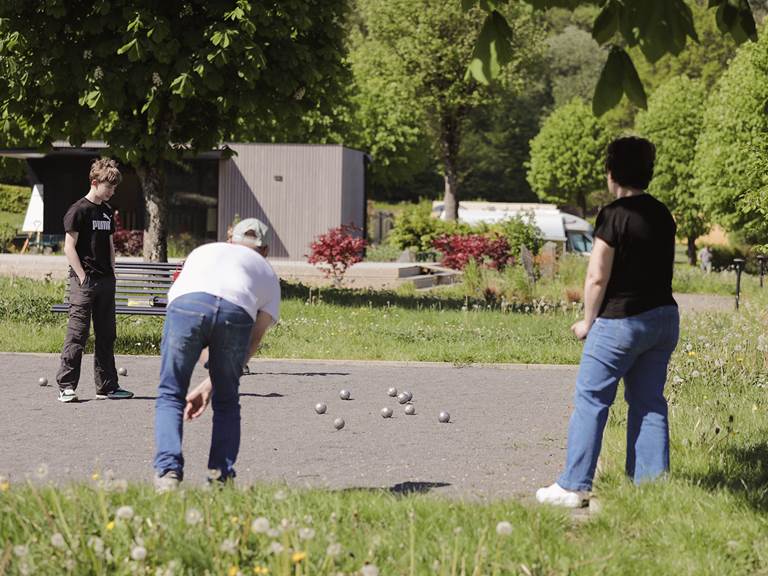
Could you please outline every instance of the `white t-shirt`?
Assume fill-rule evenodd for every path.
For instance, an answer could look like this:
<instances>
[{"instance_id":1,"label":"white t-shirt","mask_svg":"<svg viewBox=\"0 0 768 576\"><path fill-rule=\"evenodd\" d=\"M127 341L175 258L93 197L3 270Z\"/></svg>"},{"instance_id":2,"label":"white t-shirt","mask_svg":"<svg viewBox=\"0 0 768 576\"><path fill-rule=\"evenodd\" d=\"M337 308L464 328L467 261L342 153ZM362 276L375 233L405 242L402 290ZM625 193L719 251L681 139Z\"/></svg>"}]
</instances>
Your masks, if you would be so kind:
<instances>
[{"instance_id":1,"label":"white t-shirt","mask_svg":"<svg viewBox=\"0 0 768 576\"><path fill-rule=\"evenodd\" d=\"M185 294L197 292L202 292L217 296L243 308L255 320L257 313L262 310L268 313L276 323L279 317L280 291L279 279L267 260L253 249L237 244L219 242L206 244L193 250L185 261L181 273L168 291L168 303Z\"/></svg>"}]
</instances>

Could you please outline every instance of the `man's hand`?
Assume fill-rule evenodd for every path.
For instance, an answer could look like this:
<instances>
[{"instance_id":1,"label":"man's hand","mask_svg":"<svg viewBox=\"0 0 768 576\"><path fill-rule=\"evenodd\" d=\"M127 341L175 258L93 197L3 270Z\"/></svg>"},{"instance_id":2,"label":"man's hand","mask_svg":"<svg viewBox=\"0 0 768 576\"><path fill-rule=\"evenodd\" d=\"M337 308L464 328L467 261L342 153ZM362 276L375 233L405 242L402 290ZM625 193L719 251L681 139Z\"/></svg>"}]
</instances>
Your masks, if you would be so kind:
<instances>
[{"instance_id":1,"label":"man's hand","mask_svg":"<svg viewBox=\"0 0 768 576\"><path fill-rule=\"evenodd\" d=\"M584 340L587 336L591 327L591 323L589 323L585 320L581 320L571 325L571 330L579 340Z\"/></svg>"},{"instance_id":2,"label":"man's hand","mask_svg":"<svg viewBox=\"0 0 768 576\"><path fill-rule=\"evenodd\" d=\"M194 390L190 391L186 397L186 404L183 415L185 420L191 420L199 417L203 413L210 401L212 390L212 384L210 378L206 378L202 383L197 386Z\"/></svg>"}]
</instances>

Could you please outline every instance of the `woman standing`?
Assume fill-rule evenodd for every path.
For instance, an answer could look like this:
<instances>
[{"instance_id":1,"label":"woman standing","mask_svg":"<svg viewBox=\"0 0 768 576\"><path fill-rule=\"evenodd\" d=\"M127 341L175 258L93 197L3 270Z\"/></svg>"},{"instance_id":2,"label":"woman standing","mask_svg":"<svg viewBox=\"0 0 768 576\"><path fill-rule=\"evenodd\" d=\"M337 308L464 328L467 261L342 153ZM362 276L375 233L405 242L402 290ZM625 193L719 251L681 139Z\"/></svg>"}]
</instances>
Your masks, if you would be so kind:
<instances>
[{"instance_id":1,"label":"woman standing","mask_svg":"<svg viewBox=\"0 0 768 576\"><path fill-rule=\"evenodd\" d=\"M667 403L663 394L669 360L679 338L679 318L677 306L672 294L672 282L676 225L668 209L646 191L653 174L655 146L642 138L628 137L614 140L607 149L606 166L608 189L617 199L602 209L597 218L593 251L590 257L584 291L585 318L571 327L578 339L586 339L576 385L575 404L569 427L566 467L556 483L536 491L538 502L568 507L580 507L588 502L609 410L615 398L619 379L624 379L625 399L628 405L626 473L637 483L659 477L669 470L669 436Z\"/></svg>"}]
</instances>

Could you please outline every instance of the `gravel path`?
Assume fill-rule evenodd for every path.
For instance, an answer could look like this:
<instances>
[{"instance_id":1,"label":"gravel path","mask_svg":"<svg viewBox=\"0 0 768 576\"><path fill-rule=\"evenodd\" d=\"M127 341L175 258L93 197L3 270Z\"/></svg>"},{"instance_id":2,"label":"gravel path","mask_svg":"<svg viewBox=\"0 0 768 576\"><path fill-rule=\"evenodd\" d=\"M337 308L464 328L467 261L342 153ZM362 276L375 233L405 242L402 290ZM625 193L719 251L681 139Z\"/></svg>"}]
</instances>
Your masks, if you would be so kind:
<instances>
[{"instance_id":1,"label":"gravel path","mask_svg":"<svg viewBox=\"0 0 768 576\"><path fill-rule=\"evenodd\" d=\"M249 364L253 373L241 379L242 443L237 469L239 485L261 482L284 482L292 486L311 486L338 489L354 487L384 487L396 491L417 491L469 499L529 498L536 487L553 481L563 462L567 423L576 367L516 366L455 367L444 364L260 360ZM111 469L117 477L135 481L150 481L152 474L154 400L159 368L159 357L123 356L117 362L129 370L120 383L137 394L129 401L95 401L91 355L85 356L78 403L67 406L56 401L56 387L38 387L37 379L45 375L54 386L58 355L0 353L5 375L0 384L4 400L0 405L0 472L17 481L29 477L36 482L35 471L41 463L48 466L48 481L88 480L93 471ZM210 411L199 421L185 425L186 480L196 485L204 481L211 422ZM417 415L405 416L402 407L385 393L389 386L411 390ZM394 418L385 421L378 413L384 405L394 408ZM441 409L451 412L451 423L442 425L436 418ZM320 417L312 408L319 401L327 403L329 412ZM347 421L344 430L336 431L331 422L339 415ZM337 393L342 387L352 391L352 401L341 401ZM194 383L203 377L197 372Z\"/></svg>"}]
</instances>

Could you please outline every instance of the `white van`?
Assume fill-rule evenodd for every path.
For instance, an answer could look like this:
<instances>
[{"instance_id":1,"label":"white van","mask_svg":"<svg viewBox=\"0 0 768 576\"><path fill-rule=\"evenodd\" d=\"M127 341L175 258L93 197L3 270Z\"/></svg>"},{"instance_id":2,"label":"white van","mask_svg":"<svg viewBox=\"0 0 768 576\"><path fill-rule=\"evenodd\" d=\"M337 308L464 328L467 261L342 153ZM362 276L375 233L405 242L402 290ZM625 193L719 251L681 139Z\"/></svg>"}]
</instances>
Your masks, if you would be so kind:
<instances>
[{"instance_id":1,"label":"white van","mask_svg":"<svg viewBox=\"0 0 768 576\"><path fill-rule=\"evenodd\" d=\"M592 252L593 236L593 228L589 222L577 216L563 212L553 204L529 203L510 203L469 201L459 203L458 217L459 221L469 224L487 223L492 224L511 218L527 215L532 215L534 224L540 229L543 241L551 241L562 245L566 251L581 254L588 255ZM432 215L438 218L445 219L444 203L440 201L434 201L432 207Z\"/></svg>"}]
</instances>

